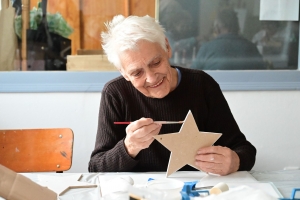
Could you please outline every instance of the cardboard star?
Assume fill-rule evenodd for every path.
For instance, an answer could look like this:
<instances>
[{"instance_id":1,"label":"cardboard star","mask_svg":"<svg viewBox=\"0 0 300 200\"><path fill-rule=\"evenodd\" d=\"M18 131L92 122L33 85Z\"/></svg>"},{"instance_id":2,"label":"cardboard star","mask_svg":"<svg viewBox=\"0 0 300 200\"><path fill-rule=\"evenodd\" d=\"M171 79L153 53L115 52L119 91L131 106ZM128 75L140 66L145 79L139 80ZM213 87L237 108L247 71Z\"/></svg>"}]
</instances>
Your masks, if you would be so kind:
<instances>
[{"instance_id":1,"label":"cardboard star","mask_svg":"<svg viewBox=\"0 0 300 200\"><path fill-rule=\"evenodd\" d=\"M57 176L38 175L39 182L37 183L39 184L47 187L51 190L58 194L59 196L65 193L68 189L81 188L85 188L98 187L96 186L98 185L85 182L78 181L82 176L82 174L74 174L76 175L71 175L59 177Z\"/></svg>"},{"instance_id":2,"label":"cardboard star","mask_svg":"<svg viewBox=\"0 0 300 200\"><path fill-rule=\"evenodd\" d=\"M222 134L218 133L202 132L199 131L197 125L191 112L189 111L179 132L178 133L174 133L159 135L154 136L155 139L167 148L167 149L171 151L167 172L167 177L181 168L187 164L197 169L199 169L195 165L195 156L199 148L211 146L220 138Z\"/></svg>"}]
</instances>

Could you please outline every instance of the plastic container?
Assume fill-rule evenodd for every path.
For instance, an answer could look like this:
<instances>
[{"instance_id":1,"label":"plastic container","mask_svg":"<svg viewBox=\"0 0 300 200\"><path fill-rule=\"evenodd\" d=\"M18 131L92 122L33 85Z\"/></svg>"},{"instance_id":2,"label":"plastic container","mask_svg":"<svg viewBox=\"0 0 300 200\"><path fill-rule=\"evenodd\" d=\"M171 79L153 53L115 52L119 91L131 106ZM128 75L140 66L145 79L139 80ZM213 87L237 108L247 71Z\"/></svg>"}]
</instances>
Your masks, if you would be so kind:
<instances>
[{"instance_id":1,"label":"plastic container","mask_svg":"<svg viewBox=\"0 0 300 200\"><path fill-rule=\"evenodd\" d=\"M182 197L181 196L180 191L182 190L184 183L184 182L172 179L165 178L163 179L158 179L152 180L148 182L147 187L152 190L158 190L164 192L164 199L173 200L181 200Z\"/></svg>"}]
</instances>

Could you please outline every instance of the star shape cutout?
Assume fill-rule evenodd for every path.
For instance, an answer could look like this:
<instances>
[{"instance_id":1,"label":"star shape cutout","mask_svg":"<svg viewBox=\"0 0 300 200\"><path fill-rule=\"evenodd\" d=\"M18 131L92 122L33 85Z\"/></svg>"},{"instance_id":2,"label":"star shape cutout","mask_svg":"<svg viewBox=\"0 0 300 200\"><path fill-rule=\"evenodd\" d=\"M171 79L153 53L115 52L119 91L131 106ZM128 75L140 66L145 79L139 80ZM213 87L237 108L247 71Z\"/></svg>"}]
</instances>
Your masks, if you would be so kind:
<instances>
[{"instance_id":1,"label":"star shape cutout","mask_svg":"<svg viewBox=\"0 0 300 200\"><path fill-rule=\"evenodd\" d=\"M97 187L97 185L91 183L78 181L82 176L82 174L74 174L76 175L60 176L54 176L42 175L38 175L38 179L39 181L37 183L43 186L45 186L56 193L60 196L65 193L68 189L82 188L86 188Z\"/></svg>"},{"instance_id":2,"label":"star shape cutout","mask_svg":"<svg viewBox=\"0 0 300 200\"><path fill-rule=\"evenodd\" d=\"M197 169L199 169L195 165L195 156L199 148L211 146L220 138L222 134L220 133L203 132L199 131L196 123L191 111L189 111L179 132L177 133L173 133L158 135L154 136L155 139L163 145L169 150L171 151L167 172L167 177L181 168L187 164Z\"/></svg>"}]
</instances>

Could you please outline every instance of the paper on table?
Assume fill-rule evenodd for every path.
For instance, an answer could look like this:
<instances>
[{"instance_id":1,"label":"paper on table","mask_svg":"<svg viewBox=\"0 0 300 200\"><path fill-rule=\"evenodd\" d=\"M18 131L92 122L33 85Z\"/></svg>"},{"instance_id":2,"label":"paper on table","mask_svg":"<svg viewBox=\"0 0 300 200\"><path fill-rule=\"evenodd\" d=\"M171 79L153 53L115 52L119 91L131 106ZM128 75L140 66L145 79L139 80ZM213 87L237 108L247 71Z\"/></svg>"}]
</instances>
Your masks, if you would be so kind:
<instances>
[{"instance_id":1,"label":"paper on table","mask_svg":"<svg viewBox=\"0 0 300 200\"><path fill-rule=\"evenodd\" d=\"M272 183L266 183L258 182L249 172L245 171L236 172L226 176L221 176L207 175L206 173L198 171L190 171L192 172L184 171L176 171L169 179L173 179L185 182L188 181L199 181L196 186L197 187L212 185L216 185L217 183L222 182L228 184L229 188L235 188L242 185L246 185L252 188L257 189L264 191L270 195L278 198L283 197ZM107 183L113 179L118 180L115 178L122 176L130 176L134 182L133 186L141 188L146 186L149 178L158 179L165 178L165 172L150 172L148 173L142 173L144 174L136 173L106 173L99 176L100 188L101 186L102 197L108 194L112 191L106 187ZM116 187L120 187L122 183L119 184L115 183ZM122 189L121 187L118 189ZM115 188L116 190L119 188Z\"/></svg>"},{"instance_id":2,"label":"paper on table","mask_svg":"<svg viewBox=\"0 0 300 200\"><path fill-rule=\"evenodd\" d=\"M299 11L299 0L261 0L260 3L260 20L265 20L284 21L298 21Z\"/></svg>"},{"instance_id":3,"label":"paper on table","mask_svg":"<svg viewBox=\"0 0 300 200\"><path fill-rule=\"evenodd\" d=\"M228 183L229 190L232 189L242 186L247 186L254 189L263 191L267 194L273 197L278 199L283 197L274 185L273 183L269 182L261 182L253 183L241 182L239 183Z\"/></svg>"},{"instance_id":4,"label":"paper on table","mask_svg":"<svg viewBox=\"0 0 300 200\"><path fill-rule=\"evenodd\" d=\"M192 181L199 181L196 187L211 185L215 185L220 182L242 182L257 183L257 181L252 175L245 171L237 172L231 174L226 176L221 176L207 175L207 173L199 171L177 171L170 177L167 179L173 179L185 182ZM108 183L113 179L118 180L115 178L122 176L129 176L133 179L135 187L145 187L147 184L149 178L158 179L165 178L165 172L148 172L143 174L137 173L107 173L104 175L99 176L99 179L102 195L103 196L107 195L112 190L107 187ZM115 184L117 188L113 190L123 189L117 185L122 185L121 181L120 184Z\"/></svg>"},{"instance_id":5,"label":"paper on table","mask_svg":"<svg viewBox=\"0 0 300 200\"><path fill-rule=\"evenodd\" d=\"M78 173L79 175L75 177L75 176L71 179L76 180L82 175L79 182L84 184L88 183L92 183L93 184L98 185L98 187L88 188L84 187L84 188L69 189L58 198L61 200L80 200L84 199L93 200L97 200L101 199L100 192L100 185L98 177L101 176L101 173ZM76 175L78 174L76 173L20 173L35 182L38 183L42 181L43 179L46 181L53 180L53 176L55 178L66 177ZM61 179L58 180L55 182L62 181L66 181ZM40 177L42 176L48 176L46 177ZM44 185L45 186L46 185L42 183L42 185Z\"/></svg>"},{"instance_id":6,"label":"paper on table","mask_svg":"<svg viewBox=\"0 0 300 200\"><path fill-rule=\"evenodd\" d=\"M197 183L196 187L200 187L212 185L215 185L221 182L225 183L229 186L229 190L243 185L248 186L251 188L261 190L265 192L273 197L277 198L281 198L282 196L280 193L273 184L274 183L264 182L258 182L249 172L245 171L240 171L228 175L226 176L216 176L208 175L204 177Z\"/></svg>"},{"instance_id":7,"label":"paper on table","mask_svg":"<svg viewBox=\"0 0 300 200\"><path fill-rule=\"evenodd\" d=\"M68 189L77 188L84 188L97 187L97 185L95 184L84 182L77 181L82 177L82 174L74 174L76 175L71 175L67 176L59 177L44 175L38 175L38 179L39 181L37 183L43 186L45 186L49 188L51 190L55 192L59 195L61 195L67 191Z\"/></svg>"},{"instance_id":8,"label":"paper on table","mask_svg":"<svg viewBox=\"0 0 300 200\"><path fill-rule=\"evenodd\" d=\"M221 176L207 175L202 178L197 184L197 187L205 186L210 185L215 185L219 183L220 182L228 183L229 182L243 182L256 183L258 182L249 172L245 171L239 171L225 176Z\"/></svg>"},{"instance_id":9,"label":"paper on table","mask_svg":"<svg viewBox=\"0 0 300 200\"><path fill-rule=\"evenodd\" d=\"M268 200L275 200L279 199L275 197L271 195L270 195L261 189L257 189L244 185L233 188L230 189L230 190L220 194L216 195L211 195L205 198L205 199L210 200L225 200L223 199L238 200L242 199L245 200L255 200L259 199Z\"/></svg>"},{"instance_id":10,"label":"paper on table","mask_svg":"<svg viewBox=\"0 0 300 200\"><path fill-rule=\"evenodd\" d=\"M112 181L113 179L117 180L116 178L123 176L129 176L133 179L134 185L133 183L134 187L142 188L140 187L146 187L149 178L156 179L160 179L165 178L165 172L147 172L142 174L138 173L107 173L104 175L100 175L99 178L100 185L101 189L102 197L108 194L112 191L107 187L107 183ZM208 174L198 171L190 171L192 172L186 171L178 171L173 174L171 178L167 178L169 179L173 179L178 180L183 182L188 181L195 181L199 180ZM123 189L119 186L123 183L120 180L120 184L116 184L116 188L114 189L115 191L119 189L121 190Z\"/></svg>"}]
</instances>

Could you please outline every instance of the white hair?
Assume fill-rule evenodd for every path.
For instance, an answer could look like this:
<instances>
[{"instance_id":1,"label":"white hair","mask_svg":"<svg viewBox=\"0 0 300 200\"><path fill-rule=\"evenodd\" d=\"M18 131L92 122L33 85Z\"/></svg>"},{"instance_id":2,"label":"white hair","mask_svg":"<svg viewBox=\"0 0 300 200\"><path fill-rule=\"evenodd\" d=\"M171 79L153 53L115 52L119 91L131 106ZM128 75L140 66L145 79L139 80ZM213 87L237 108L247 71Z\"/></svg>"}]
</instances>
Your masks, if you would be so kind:
<instances>
[{"instance_id":1,"label":"white hair","mask_svg":"<svg viewBox=\"0 0 300 200\"><path fill-rule=\"evenodd\" d=\"M142 17L134 16L130 16L126 18L122 15L118 15L113 18L111 22L105 23L108 32L101 32L102 42L102 46L104 50L107 55L109 61L113 64L119 69L121 68L121 64L119 56L120 53L126 50L132 50L137 48L137 43L141 40L146 40L150 42L157 43L167 52L165 37L166 39L164 28L153 18L147 15Z\"/></svg>"}]
</instances>

